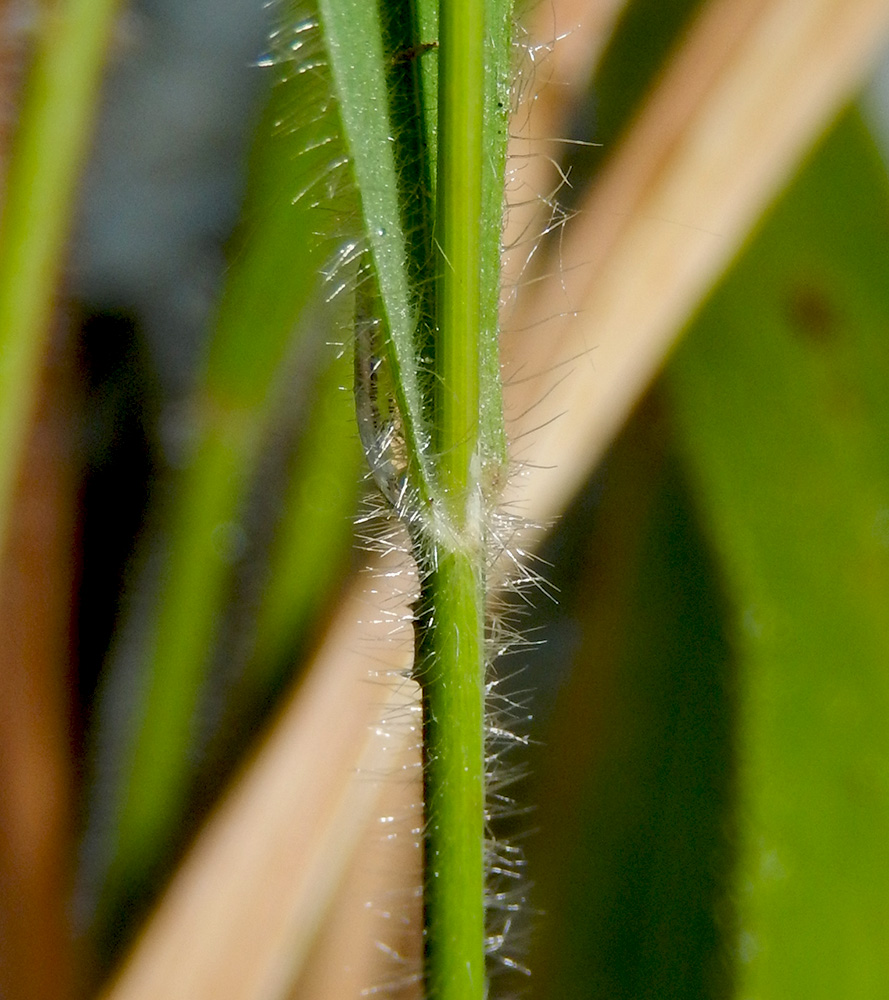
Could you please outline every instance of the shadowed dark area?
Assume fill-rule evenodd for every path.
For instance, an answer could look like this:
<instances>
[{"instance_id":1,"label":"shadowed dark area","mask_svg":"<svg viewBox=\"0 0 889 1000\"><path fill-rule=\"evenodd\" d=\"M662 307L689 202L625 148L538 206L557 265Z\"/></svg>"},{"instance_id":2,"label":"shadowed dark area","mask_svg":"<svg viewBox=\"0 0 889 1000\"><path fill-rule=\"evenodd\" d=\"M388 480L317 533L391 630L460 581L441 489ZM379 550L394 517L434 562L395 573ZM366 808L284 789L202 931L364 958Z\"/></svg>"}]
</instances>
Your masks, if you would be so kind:
<instances>
[{"instance_id":1,"label":"shadowed dark area","mask_svg":"<svg viewBox=\"0 0 889 1000\"><path fill-rule=\"evenodd\" d=\"M531 966L545 996L597 1000L681 998L709 1000L731 996L731 964L723 943L730 917L725 901L733 865L732 808L733 803L734 679L717 579L698 528L690 498L655 405L645 404L615 447L591 489L602 493L596 511L586 514L586 532L570 512L552 547L574 546L581 571L567 597L579 631L576 653L562 682L532 765L540 831L529 848L531 876L537 885L531 902L546 915L539 921ZM582 497L575 510L587 508Z\"/></svg>"}]
</instances>

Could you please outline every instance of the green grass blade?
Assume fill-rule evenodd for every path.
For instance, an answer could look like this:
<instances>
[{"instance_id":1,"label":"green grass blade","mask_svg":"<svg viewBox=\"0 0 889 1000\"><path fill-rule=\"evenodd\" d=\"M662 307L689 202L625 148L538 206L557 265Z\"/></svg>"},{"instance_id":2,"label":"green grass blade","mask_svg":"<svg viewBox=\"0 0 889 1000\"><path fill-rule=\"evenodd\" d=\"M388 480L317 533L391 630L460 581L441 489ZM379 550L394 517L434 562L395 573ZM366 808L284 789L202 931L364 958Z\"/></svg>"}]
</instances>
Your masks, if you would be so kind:
<instances>
[{"instance_id":1,"label":"green grass blade","mask_svg":"<svg viewBox=\"0 0 889 1000\"><path fill-rule=\"evenodd\" d=\"M503 412L499 340L501 245L505 199L504 191L508 141L509 117L512 108L513 62L512 46L513 0L489 0L487 7L487 30L485 50L483 104L485 144L482 167L482 199L480 223L480 359L479 363L481 456L484 468L485 487L489 502L496 502L498 492L503 483L507 459L507 446Z\"/></svg>"},{"instance_id":2,"label":"green grass blade","mask_svg":"<svg viewBox=\"0 0 889 1000\"><path fill-rule=\"evenodd\" d=\"M294 328L303 309L319 292L319 273L331 263L337 239L349 240L341 220L354 211L343 165L344 152L335 116L328 107L330 82L322 66L314 66L312 52L295 58L306 60L310 68L300 69L297 62L270 70L284 76L275 85L258 131L236 252L227 275L211 338L202 389L211 405L234 411L262 410L285 353L293 349ZM343 267L349 267L348 244L343 250ZM317 36L317 29L309 27L304 32Z\"/></svg>"},{"instance_id":3,"label":"green grass blade","mask_svg":"<svg viewBox=\"0 0 889 1000\"><path fill-rule=\"evenodd\" d=\"M417 290L410 285L413 262L410 239L404 228L405 213L401 198L399 164L393 141L393 127L390 115L388 73L393 54L384 51L383 32L377 5L359 0L320 0L319 5L332 77L364 223L365 236L372 260L387 333L385 346L408 453L413 484L423 497L430 496L430 472L428 466L429 432L421 393L417 333L422 318Z\"/></svg>"},{"instance_id":4,"label":"green grass blade","mask_svg":"<svg viewBox=\"0 0 889 1000\"><path fill-rule=\"evenodd\" d=\"M741 864L737 883L739 996L816 1000L845 996L876 1000L889 992L889 895L889 734L885 722L889 709L889 618L886 613L889 578L889 358L886 350L889 196L886 172L859 121L847 118L805 169L753 245L697 321L670 369L670 384L690 466L737 613L735 642L742 659L740 788Z\"/></svg>"},{"instance_id":5,"label":"green grass blade","mask_svg":"<svg viewBox=\"0 0 889 1000\"><path fill-rule=\"evenodd\" d=\"M353 534L352 523L357 508L362 456L354 426L354 407L349 386L352 370L351 359L346 352L330 363L320 378L311 410L312 417L301 440L270 562L268 579L261 598L256 629L256 648L249 683L258 693L274 686L263 678L270 674L272 683L286 653L293 648L295 640L317 625L319 615L337 575L344 568Z\"/></svg>"},{"instance_id":6,"label":"green grass blade","mask_svg":"<svg viewBox=\"0 0 889 1000\"><path fill-rule=\"evenodd\" d=\"M555 687L556 709L531 752L536 829L528 852L534 879L534 906L546 912L532 943L533 997L584 996L628 1000L668 997L731 998L731 962L725 960L735 941L723 941L726 896L732 887L734 785L735 667L729 646L717 570L695 518L693 499L672 446L659 392L638 409L609 453L608 462L560 523L547 552L571 552L570 560L556 560L551 581L561 592L554 627L563 642L546 656L550 673L564 674Z\"/></svg>"},{"instance_id":7,"label":"green grass blade","mask_svg":"<svg viewBox=\"0 0 889 1000\"><path fill-rule=\"evenodd\" d=\"M0 228L0 552L3 548L11 495L34 402L39 367L45 345L72 216L72 207L81 167L88 145L106 51L118 0L67 0L41 8L38 18L40 41L25 87L22 107L8 168Z\"/></svg>"},{"instance_id":8,"label":"green grass blade","mask_svg":"<svg viewBox=\"0 0 889 1000\"><path fill-rule=\"evenodd\" d=\"M437 162L438 108L438 58L435 52L438 46L438 33L440 0L413 0L416 11L414 19L418 29L414 42L422 56L416 62L421 75L422 123L424 129L430 179L430 198L434 204Z\"/></svg>"}]
</instances>

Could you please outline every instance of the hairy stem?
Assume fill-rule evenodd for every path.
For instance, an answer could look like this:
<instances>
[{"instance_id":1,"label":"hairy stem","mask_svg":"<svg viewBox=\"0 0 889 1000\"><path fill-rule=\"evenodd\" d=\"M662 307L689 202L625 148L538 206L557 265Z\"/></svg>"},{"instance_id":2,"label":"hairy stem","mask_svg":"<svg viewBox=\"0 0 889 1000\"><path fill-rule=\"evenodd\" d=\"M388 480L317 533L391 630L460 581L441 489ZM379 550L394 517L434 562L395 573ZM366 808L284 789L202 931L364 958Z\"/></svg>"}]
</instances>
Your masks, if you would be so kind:
<instances>
[{"instance_id":1,"label":"hairy stem","mask_svg":"<svg viewBox=\"0 0 889 1000\"><path fill-rule=\"evenodd\" d=\"M484 647L483 624L484 584L477 554L458 551L440 551L438 565L427 577L418 615L417 676L423 691L426 817L426 860L425 911L427 996L439 1000L481 1000L485 995L484 915Z\"/></svg>"},{"instance_id":2,"label":"hairy stem","mask_svg":"<svg viewBox=\"0 0 889 1000\"><path fill-rule=\"evenodd\" d=\"M485 995L484 914L484 709L485 657L484 638L485 574L479 452L481 302L480 228L483 181L483 101L466 98L484 92L485 11L475 0L449 0L441 5L439 27L439 98L436 220L436 309L433 437L439 493L436 503L444 530L433 541L433 556L425 579L420 607L417 676L423 691L425 753L426 829L426 983L428 996L437 1000L481 1000Z\"/></svg>"},{"instance_id":3,"label":"hairy stem","mask_svg":"<svg viewBox=\"0 0 889 1000\"><path fill-rule=\"evenodd\" d=\"M383 27L383 48L370 40L381 34L376 5L359 0L318 0L330 63L376 281L368 302L378 298L379 319L356 332L356 396L365 447L381 488L408 526L422 580L416 620L416 677L423 691L425 755L426 875L426 995L437 1000L483 1000L485 993L485 691L486 521L505 456L497 340L500 240L508 90L510 2L506 0L405 0L391 5ZM361 303L355 317L369 311Z\"/></svg>"}]
</instances>

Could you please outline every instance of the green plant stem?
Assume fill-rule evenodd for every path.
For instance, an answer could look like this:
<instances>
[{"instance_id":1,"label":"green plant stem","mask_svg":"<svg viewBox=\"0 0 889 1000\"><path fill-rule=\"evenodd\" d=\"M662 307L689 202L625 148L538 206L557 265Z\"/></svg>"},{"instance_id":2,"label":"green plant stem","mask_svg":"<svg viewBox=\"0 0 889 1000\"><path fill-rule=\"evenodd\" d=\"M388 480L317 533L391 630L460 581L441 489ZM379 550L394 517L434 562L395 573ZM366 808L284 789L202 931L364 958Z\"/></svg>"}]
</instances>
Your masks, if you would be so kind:
<instances>
[{"instance_id":1,"label":"green plant stem","mask_svg":"<svg viewBox=\"0 0 889 1000\"><path fill-rule=\"evenodd\" d=\"M483 1000L485 993L485 674L486 516L505 456L497 342L498 273L508 90L510 3L506 0L406 0L389 18L381 47L378 7L363 0L319 0L321 19L376 280L382 328L386 331L376 385L364 391L379 407L378 426L385 429L395 408L403 446L406 487L398 513L406 519L423 581L416 614L416 678L421 686L424 715L426 843L426 991L433 1000ZM406 67L402 24L412 25L407 58L420 63ZM428 46L437 23L437 46ZM424 189L431 178L434 200Z\"/></svg>"},{"instance_id":2,"label":"green plant stem","mask_svg":"<svg viewBox=\"0 0 889 1000\"><path fill-rule=\"evenodd\" d=\"M467 509L478 472L474 467L478 447L480 308L480 222L482 211L483 151L483 102L477 98L484 90L484 7L474 0L451 0L440 7L438 185L435 235L438 252L437 283L436 397L434 434L441 485L446 495L448 514L460 531L467 528Z\"/></svg>"},{"instance_id":3,"label":"green plant stem","mask_svg":"<svg viewBox=\"0 0 889 1000\"><path fill-rule=\"evenodd\" d=\"M484 91L485 8L474 0L451 0L440 5L439 40L439 112L436 221L437 274L433 437L439 493L435 507L442 530L432 525L434 551L425 577L418 618L417 676L423 690L426 810L426 984L428 997L438 1000L481 1000L486 994L484 936L484 712L485 650L484 646L485 564L483 515L479 482L479 443L481 300L480 231L483 179L483 102L475 97Z\"/></svg>"},{"instance_id":4,"label":"green plant stem","mask_svg":"<svg viewBox=\"0 0 889 1000\"><path fill-rule=\"evenodd\" d=\"M439 550L438 565L427 577L417 619L417 676L423 692L426 818L425 909L427 997L437 1000L480 1000L485 996L484 911L484 646L483 625L484 585L476 553Z\"/></svg>"},{"instance_id":5,"label":"green plant stem","mask_svg":"<svg viewBox=\"0 0 889 1000\"><path fill-rule=\"evenodd\" d=\"M8 168L5 206L0 224L0 552L4 544L11 495L33 406L39 369L47 338L58 278L71 219L73 201L80 169L88 144L107 43L118 0L71 0L46 6L41 25L42 39L26 84L20 118Z\"/></svg>"}]
</instances>

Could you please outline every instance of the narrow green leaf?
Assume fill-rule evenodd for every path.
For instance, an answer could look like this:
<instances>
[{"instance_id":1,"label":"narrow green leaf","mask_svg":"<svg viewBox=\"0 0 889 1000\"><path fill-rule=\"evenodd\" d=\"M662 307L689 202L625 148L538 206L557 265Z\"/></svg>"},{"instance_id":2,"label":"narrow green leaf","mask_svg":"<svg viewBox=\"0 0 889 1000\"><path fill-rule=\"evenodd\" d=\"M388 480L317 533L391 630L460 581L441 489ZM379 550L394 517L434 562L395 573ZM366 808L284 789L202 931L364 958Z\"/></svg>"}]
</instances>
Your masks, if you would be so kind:
<instances>
[{"instance_id":1,"label":"narrow green leaf","mask_svg":"<svg viewBox=\"0 0 889 1000\"><path fill-rule=\"evenodd\" d=\"M394 54L385 52L378 5L360 0L318 0L326 40L332 78L361 207L365 237L372 258L386 329L385 349L403 427L413 484L423 497L430 496L430 473L428 468L429 432L421 395L417 333L421 318L416 292L411 286L411 272L414 258L410 251L411 243L405 231L398 160L390 111L387 72Z\"/></svg>"},{"instance_id":2,"label":"narrow green leaf","mask_svg":"<svg viewBox=\"0 0 889 1000\"><path fill-rule=\"evenodd\" d=\"M486 489L490 491L489 502L496 502L498 492L503 483L507 457L507 447L502 400L499 335L501 253L501 237L505 199L504 187L508 142L509 118L513 103L514 63L512 48L513 0L490 0L487 9L483 104L485 145L482 168L482 204L480 220L480 379L480 420L481 456L485 469Z\"/></svg>"},{"instance_id":3,"label":"narrow green leaf","mask_svg":"<svg viewBox=\"0 0 889 1000\"><path fill-rule=\"evenodd\" d=\"M417 32L414 44L423 57L417 60L422 79L421 84L421 96L423 104L423 126L425 130L431 186L430 197L434 203L436 181L438 118L438 57L436 51L438 44L439 16L440 0L412 0L416 13Z\"/></svg>"},{"instance_id":4,"label":"narrow green leaf","mask_svg":"<svg viewBox=\"0 0 889 1000\"><path fill-rule=\"evenodd\" d=\"M302 310L318 292L319 274L335 255L336 239L349 240L342 220L355 211L336 116L330 111L330 81L323 66L317 63L323 56L317 27L303 21L295 28L284 20L281 31L295 34L285 48L284 62L263 72L279 74L259 126L249 174L247 199L210 341L202 390L209 398L209 403L228 411L251 410L261 414L284 354L291 349L295 326ZM289 52L297 42L309 49ZM343 253L348 263L348 246Z\"/></svg>"},{"instance_id":5,"label":"narrow green leaf","mask_svg":"<svg viewBox=\"0 0 889 1000\"><path fill-rule=\"evenodd\" d=\"M282 657L316 621L338 573L343 571L353 534L352 523L357 506L362 456L354 426L354 408L350 389L351 359L345 352L330 363L317 384L309 423L301 440L270 559L267 582L262 595L256 627L256 649L249 683L259 692L274 686L262 679L280 669Z\"/></svg>"}]
</instances>

